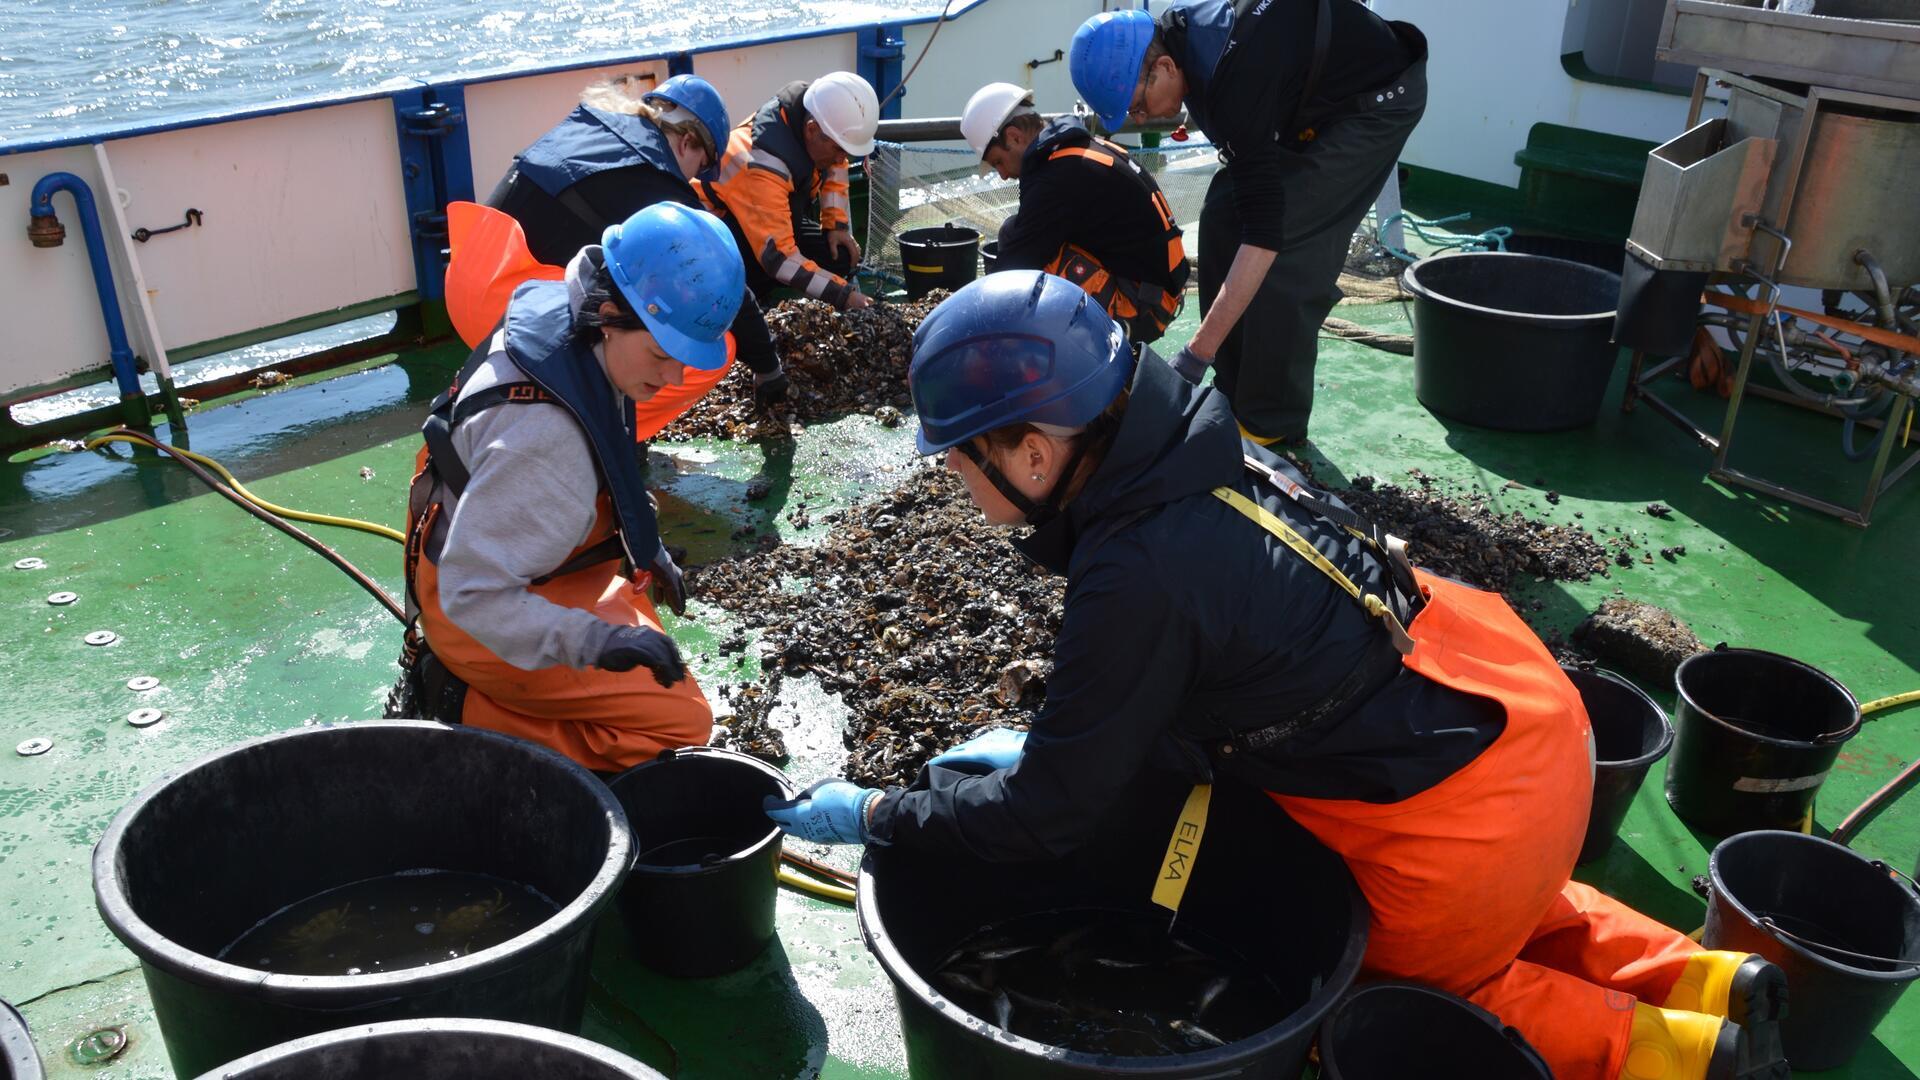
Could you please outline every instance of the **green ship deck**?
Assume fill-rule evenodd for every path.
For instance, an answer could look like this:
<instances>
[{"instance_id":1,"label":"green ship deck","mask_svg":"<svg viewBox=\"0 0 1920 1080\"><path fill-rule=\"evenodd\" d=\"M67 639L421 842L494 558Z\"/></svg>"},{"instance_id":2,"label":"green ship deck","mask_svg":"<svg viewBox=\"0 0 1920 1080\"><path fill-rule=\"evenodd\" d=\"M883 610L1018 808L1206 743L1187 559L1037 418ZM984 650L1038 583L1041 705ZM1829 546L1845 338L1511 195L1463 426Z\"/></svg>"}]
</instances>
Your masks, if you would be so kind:
<instances>
[{"instance_id":1,"label":"green ship deck","mask_svg":"<svg viewBox=\"0 0 1920 1080\"><path fill-rule=\"evenodd\" d=\"M51 1076L154 1080L171 1075L139 969L94 913L88 858L107 821L141 786L219 746L297 725L378 717L400 634L391 618L333 568L199 487L179 466L122 448L0 463L0 684L9 687L0 745L50 737L50 753L0 758L0 996L22 1005ZM1310 460L1330 483L1365 474L1402 482L1411 469L1537 517L1635 533L1643 551L1684 544L1688 554L1573 585L1538 581L1524 588L1537 627L1566 630L1616 590L1673 609L1706 640L1777 650L1820 664L1865 699L1920 688L1920 599L1913 555L1920 530L1920 493L1895 489L1866 530L1704 479L1707 458L1658 416L1618 412L1624 362L1597 426L1560 435L1505 435L1442 422L1416 404L1409 359L1326 339ZM598 946L585 1033L680 1078L904 1076L905 1063L890 986L860 944L852 910L783 890L777 943L747 970L714 980L672 981L638 970L618 921L609 919ZM423 408L465 354L456 344L297 384L190 416L191 448L223 461L261 496L281 504L399 524ZM910 433L857 416L807 428L792 455L724 443L655 445L666 527L697 563L721 553L743 523L806 544L830 526L790 529L784 509L804 499L814 513L888 487L914 465ZM1683 930L1701 925L1705 908L1688 883L1704 871L1711 841L1682 826L1662 800L1663 764L1648 779L1610 855L1577 875ZM1767 402L1743 416L1742 464L1762 474L1851 497L1859 475L1840 468L1837 424ZM1920 741L1920 707L1881 713L1851 742L1821 793L1816 828L1823 832L1904 766ZM831 698L789 678L782 712L796 778L810 780L840 767L842 707ZM1920 998L1909 994L1850 1067L1820 1076L1890 1080L1920 1071ZM707 686L751 675L752 655L720 656L730 616L695 600L676 633ZM1920 795L1887 810L1855 842L1861 851L1907 869L1920 851ZM401 552L377 536L316 528L326 540L397 592ZM78 1066L66 1047L97 1027L128 1024L130 1048L106 1066ZM1342 318L1404 329L1398 305L1340 309ZM1720 407L1674 382L1662 393L1706 419ZM145 705L167 711L159 725L135 730L123 717ZM775 483L770 499L748 504L745 484L762 473ZM126 680L145 673L162 688L137 695ZM82 635L113 629L117 643L90 648ZM1644 513L1654 500L1675 508L1670 521ZM44 570L11 569L29 555L46 560ZM79 595L65 607L45 599L62 589ZM1168 337L1185 341L1194 315ZM1671 687L1647 687L1670 705Z\"/></svg>"}]
</instances>

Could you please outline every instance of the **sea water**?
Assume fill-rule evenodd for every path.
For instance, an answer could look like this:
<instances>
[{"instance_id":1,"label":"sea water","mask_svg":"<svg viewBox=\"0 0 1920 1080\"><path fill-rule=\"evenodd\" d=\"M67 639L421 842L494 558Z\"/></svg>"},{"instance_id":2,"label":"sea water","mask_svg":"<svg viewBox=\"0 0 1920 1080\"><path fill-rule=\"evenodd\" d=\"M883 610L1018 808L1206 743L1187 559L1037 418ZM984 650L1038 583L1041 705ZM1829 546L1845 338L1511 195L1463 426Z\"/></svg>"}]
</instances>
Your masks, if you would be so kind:
<instances>
[{"instance_id":1,"label":"sea water","mask_svg":"<svg viewBox=\"0 0 1920 1080\"><path fill-rule=\"evenodd\" d=\"M708 0L694 5L671 0L543 0L539 3L466 0L11 0L0 4L0 145L32 139L66 137L140 121L161 121L533 67L567 61L665 51L749 36L939 13L942 0ZM751 106L732 102L736 115Z\"/></svg>"},{"instance_id":2,"label":"sea water","mask_svg":"<svg viewBox=\"0 0 1920 1080\"><path fill-rule=\"evenodd\" d=\"M976 1016L1024 1038L1084 1053L1145 1056L1198 1052L1243 1039L1283 1019L1311 995L1311 985L1281 987L1272 973L1260 970L1227 947L1182 931L1170 934L1165 916L1119 911L1077 909L1038 913L988 927L964 939L936 967L929 981L936 989Z\"/></svg>"},{"instance_id":3,"label":"sea water","mask_svg":"<svg viewBox=\"0 0 1920 1080\"><path fill-rule=\"evenodd\" d=\"M456 959L504 942L542 923L559 909L554 901L525 885L489 875L433 870L415 870L353 882L295 902L263 918L218 954L217 959L278 974L338 976L391 972Z\"/></svg>"}]
</instances>

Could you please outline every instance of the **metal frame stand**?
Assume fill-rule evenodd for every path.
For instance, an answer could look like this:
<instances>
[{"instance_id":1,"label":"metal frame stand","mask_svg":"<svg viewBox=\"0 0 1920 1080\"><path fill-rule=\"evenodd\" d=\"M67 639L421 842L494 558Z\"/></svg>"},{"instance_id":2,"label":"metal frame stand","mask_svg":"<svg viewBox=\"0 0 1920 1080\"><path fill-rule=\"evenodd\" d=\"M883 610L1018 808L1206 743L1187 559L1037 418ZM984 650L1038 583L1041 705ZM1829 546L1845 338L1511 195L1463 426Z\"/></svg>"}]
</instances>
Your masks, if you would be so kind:
<instances>
[{"instance_id":1,"label":"metal frame stand","mask_svg":"<svg viewBox=\"0 0 1920 1080\"><path fill-rule=\"evenodd\" d=\"M1760 337L1770 320L1778 320L1779 277L1793 245L1788 233L1753 215L1741 223L1754 231L1757 244L1763 235L1774 239L1777 250L1771 275L1760 272L1751 254L1740 270L1744 277L1766 288L1767 309L1749 317L1729 398L1718 436L1700 427L1648 388L1686 359L1673 357L1646 369L1644 351L1634 349L1622 410L1630 413L1641 400L1691 436L1715 457L1708 474L1715 480L1759 491L1839 518L1860 527L1868 526L1877 499L1920 464L1920 449L1913 452L1889 474L1887 468L1895 442L1915 404L1911 397L1899 393L1884 429L1859 506L1850 508L1729 466L1728 462L1738 416L1745 399ZM1920 101L1812 86L1805 96L1804 117L1784 160L1788 172L1777 215L1783 223L1791 224L1795 197L1821 104L1827 100L1920 114ZM1686 128L1697 126L1709 81L1716 79L1762 92L1778 93L1736 75L1702 68L1695 78Z\"/></svg>"}]
</instances>

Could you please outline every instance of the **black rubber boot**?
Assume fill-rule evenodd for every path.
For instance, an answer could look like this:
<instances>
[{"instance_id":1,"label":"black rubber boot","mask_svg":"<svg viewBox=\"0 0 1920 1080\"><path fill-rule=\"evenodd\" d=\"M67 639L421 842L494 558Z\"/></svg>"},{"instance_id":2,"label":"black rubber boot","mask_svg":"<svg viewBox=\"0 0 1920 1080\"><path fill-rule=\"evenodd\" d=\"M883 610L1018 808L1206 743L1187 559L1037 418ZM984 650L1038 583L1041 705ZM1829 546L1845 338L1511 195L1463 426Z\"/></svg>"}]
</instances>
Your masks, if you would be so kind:
<instances>
[{"instance_id":1,"label":"black rubber boot","mask_svg":"<svg viewBox=\"0 0 1920 1080\"><path fill-rule=\"evenodd\" d=\"M1762 1021L1749 1028L1728 1019L1722 1025L1707 1072L1706 1080L1791 1080L1792 1071L1781 1048L1777 1022Z\"/></svg>"}]
</instances>

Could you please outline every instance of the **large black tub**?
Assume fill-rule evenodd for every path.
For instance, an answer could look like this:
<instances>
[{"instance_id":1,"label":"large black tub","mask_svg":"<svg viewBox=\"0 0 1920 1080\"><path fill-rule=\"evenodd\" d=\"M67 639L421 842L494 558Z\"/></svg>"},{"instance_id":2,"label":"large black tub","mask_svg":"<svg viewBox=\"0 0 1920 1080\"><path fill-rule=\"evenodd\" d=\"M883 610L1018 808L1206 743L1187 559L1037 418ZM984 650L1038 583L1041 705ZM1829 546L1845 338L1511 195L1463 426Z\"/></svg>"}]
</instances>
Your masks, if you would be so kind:
<instances>
[{"instance_id":1,"label":"large black tub","mask_svg":"<svg viewBox=\"0 0 1920 1080\"><path fill-rule=\"evenodd\" d=\"M1268 798L1233 785L1216 786L1206 833L1190 866L1189 883L1178 919L1179 932L1224 944L1292 990L1291 1011L1274 1017L1270 1027L1223 1047L1182 1055L1124 1057L1073 1052L1017 1036L969 1013L929 982L930 969L978 929L1035 913L1061 909L1098 909L1167 914L1148 901L1187 789L1154 781L1126 795L1092 843L1067 857L1040 863L1000 865L894 847L870 846L861 868L857 905L863 938L895 985L911 1075L917 1080L946 1078L1177 1077L1297 1077L1317 1026L1357 976L1366 941L1369 910L1343 860L1313 839Z\"/></svg>"},{"instance_id":2,"label":"large black tub","mask_svg":"<svg viewBox=\"0 0 1920 1080\"><path fill-rule=\"evenodd\" d=\"M1620 291L1620 275L1572 261L1506 252L1461 252L1426 258L1408 268L1402 280L1413 297L1415 395L1435 414L1479 426L1509 431L1551 431L1585 426L1595 421L1620 351L1609 339Z\"/></svg>"},{"instance_id":3,"label":"large black tub","mask_svg":"<svg viewBox=\"0 0 1920 1080\"><path fill-rule=\"evenodd\" d=\"M461 1015L577 1031L583 1009L591 926L628 870L633 848L625 816L611 793L591 773L544 747L477 729L407 721L383 721L313 727L265 737L224 749L146 788L118 814L95 849L93 867L97 903L107 925L139 958L175 1074L188 1078L260 1049L313 1033L392 1019ZM537 890L559 906L555 915L502 943L424 967L357 975L273 973L216 959L216 954L268 915L339 885L425 868L495 876Z\"/></svg>"},{"instance_id":4,"label":"large black tub","mask_svg":"<svg viewBox=\"0 0 1920 1080\"><path fill-rule=\"evenodd\" d=\"M296 1040L237 1060L207 1074L202 1080L308 1080L319 1078L367 1080L663 1080L661 1074L639 1062L586 1039L528 1025L474 1019L424 1019L358 1026Z\"/></svg>"}]
</instances>

